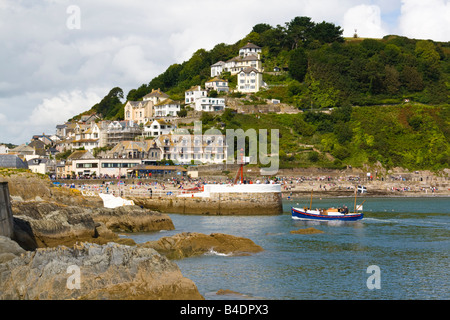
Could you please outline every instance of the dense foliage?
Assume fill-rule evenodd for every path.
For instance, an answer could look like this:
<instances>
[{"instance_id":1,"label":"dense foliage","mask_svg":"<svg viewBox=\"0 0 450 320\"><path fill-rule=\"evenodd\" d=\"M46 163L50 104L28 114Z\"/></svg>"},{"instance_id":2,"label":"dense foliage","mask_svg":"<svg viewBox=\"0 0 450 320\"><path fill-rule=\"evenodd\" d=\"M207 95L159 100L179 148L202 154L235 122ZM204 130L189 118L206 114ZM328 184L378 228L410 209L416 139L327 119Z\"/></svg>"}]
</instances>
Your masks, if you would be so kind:
<instances>
[{"instance_id":1,"label":"dense foliage","mask_svg":"<svg viewBox=\"0 0 450 320\"><path fill-rule=\"evenodd\" d=\"M437 170L448 168L450 161L450 105L434 106L415 104L406 104L380 107L349 107L335 108L332 112L310 111L294 114L263 114L257 115L235 114L229 111L220 116L214 117L207 113L203 118L203 131L214 126L225 132L225 128L248 130L252 128L256 130L263 129L278 129L280 134L279 145L280 168L303 167L314 166L332 168L343 168L348 165L359 168L364 164L381 164L384 168L401 167L412 170L428 169Z\"/></svg>"}]
</instances>

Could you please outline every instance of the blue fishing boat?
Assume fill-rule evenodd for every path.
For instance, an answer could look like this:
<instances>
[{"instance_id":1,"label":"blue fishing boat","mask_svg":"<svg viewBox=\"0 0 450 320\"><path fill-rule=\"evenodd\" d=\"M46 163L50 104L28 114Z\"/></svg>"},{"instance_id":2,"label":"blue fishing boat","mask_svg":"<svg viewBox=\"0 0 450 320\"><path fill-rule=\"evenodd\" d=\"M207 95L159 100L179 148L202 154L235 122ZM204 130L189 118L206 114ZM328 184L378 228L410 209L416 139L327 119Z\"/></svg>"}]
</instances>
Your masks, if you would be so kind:
<instances>
[{"instance_id":1,"label":"blue fishing boat","mask_svg":"<svg viewBox=\"0 0 450 320\"><path fill-rule=\"evenodd\" d=\"M315 210L310 210L307 208L298 208L292 207L291 210L293 219L308 220L333 221L352 221L361 220L363 217L363 213L347 213L344 211L339 211L339 209L329 208L331 209Z\"/></svg>"},{"instance_id":2,"label":"blue fishing boat","mask_svg":"<svg viewBox=\"0 0 450 320\"><path fill-rule=\"evenodd\" d=\"M309 208L307 207L300 208L292 207L291 210L292 215L292 219L307 220L332 221L355 221L363 219L363 213L357 212L363 210L362 204L358 206L356 204L356 191L355 193L355 204L354 208L356 212L350 213L348 207L344 206L340 208L317 209L313 210L312 207L312 192L311 195L311 200Z\"/></svg>"}]
</instances>

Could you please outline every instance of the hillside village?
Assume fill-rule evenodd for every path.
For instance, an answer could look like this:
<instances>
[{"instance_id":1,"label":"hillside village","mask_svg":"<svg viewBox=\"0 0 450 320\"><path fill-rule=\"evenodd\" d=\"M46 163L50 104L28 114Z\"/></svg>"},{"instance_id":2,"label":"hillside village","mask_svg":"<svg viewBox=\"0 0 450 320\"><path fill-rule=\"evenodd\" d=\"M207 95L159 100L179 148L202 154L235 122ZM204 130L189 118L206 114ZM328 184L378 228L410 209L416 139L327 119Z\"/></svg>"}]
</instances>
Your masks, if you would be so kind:
<instances>
[{"instance_id":1,"label":"hillside village","mask_svg":"<svg viewBox=\"0 0 450 320\"><path fill-rule=\"evenodd\" d=\"M227 151L224 135L189 136L176 130L184 120L179 115L182 105L197 113L197 121L201 112L223 112L228 107L226 98L210 92L221 93L238 92L245 94L258 92L265 84L263 80L263 69L260 56L261 48L249 42L239 50L239 55L225 62L219 61L211 66L211 79L205 83L204 89L201 85L194 86L185 92L185 98L183 102L173 100L158 88L143 97L142 101L127 101L124 107L124 121L103 120L98 114L83 115L80 120L57 125L55 134L34 135L30 142L11 149L0 145L0 167L28 168L33 172L50 175L55 178L80 177L115 177L133 173L147 175L160 172L156 164L177 162L183 164L220 164L225 162ZM233 75L237 75L237 88L230 88L228 82L220 78L222 72L229 72ZM56 160L58 154L67 154L66 159ZM185 174L185 170L177 168L178 174Z\"/></svg>"}]
</instances>

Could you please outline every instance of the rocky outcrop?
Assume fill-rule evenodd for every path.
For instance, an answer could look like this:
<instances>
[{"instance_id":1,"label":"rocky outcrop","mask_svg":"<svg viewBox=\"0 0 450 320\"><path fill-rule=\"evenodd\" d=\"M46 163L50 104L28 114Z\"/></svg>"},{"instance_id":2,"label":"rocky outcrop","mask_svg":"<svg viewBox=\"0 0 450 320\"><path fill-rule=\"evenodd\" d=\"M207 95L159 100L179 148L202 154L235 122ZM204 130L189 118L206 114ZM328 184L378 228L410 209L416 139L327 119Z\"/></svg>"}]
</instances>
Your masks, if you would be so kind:
<instances>
[{"instance_id":1,"label":"rocky outcrop","mask_svg":"<svg viewBox=\"0 0 450 320\"><path fill-rule=\"evenodd\" d=\"M65 206L54 202L36 201L25 201L23 202L16 202L12 205L12 209L14 217L14 239L24 248L28 250L45 247L55 247L59 245L63 245L70 246L77 242L93 242L103 244L112 241L125 244L134 244L134 240L121 238L101 223L95 222L92 216L92 209L76 206Z\"/></svg>"},{"instance_id":2,"label":"rocky outcrop","mask_svg":"<svg viewBox=\"0 0 450 320\"><path fill-rule=\"evenodd\" d=\"M182 300L203 299L194 283L182 275L177 265L155 251L149 248L121 245L113 243L103 245L84 243L70 248L62 246L54 248L41 249L23 254L21 256L0 264L0 299L52 300L75 299L104 300L139 299Z\"/></svg>"},{"instance_id":3,"label":"rocky outcrop","mask_svg":"<svg viewBox=\"0 0 450 320\"><path fill-rule=\"evenodd\" d=\"M0 182L4 181L8 182L10 195L15 202L28 201L52 201L60 204L73 205L88 207L103 207L103 202L100 197L84 197L79 190L54 186L50 180L46 177L25 171L19 171L9 170L9 171L0 171Z\"/></svg>"},{"instance_id":4,"label":"rocky outcrop","mask_svg":"<svg viewBox=\"0 0 450 320\"><path fill-rule=\"evenodd\" d=\"M108 229L115 231L128 232L147 232L165 230L173 230L174 226L172 221L168 215L142 208L138 206L121 206L123 207L111 208L99 208L92 211L92 216L94 221L104 223Z\"/></svg>"},{"instance_id":5,"label":"rocky outcrop","mask_svg":"<svg viewBox=\"0 0 450 320\"><path fill-rule=\"evenodd\" d=\"M263 251L263 248L255 244L251 239L218 233L213 233L209 235L198 233L185 232L169 237L164 237L156 241L150 241L143 244L139 244L140 247L152 248L171 259L180 259L197 255L201 255L209 252L218 254L231 255L247 255Z\"/></svg>"},{"instance_id":6,"label":"rocky outcrop","mask_svg":"<svg viewBox=\"0 0 450 320\"><path fill-rule=\"evenodd\" d=\"M19 256L24 253L25 253L25 250L19 246L16 242L7 237L1 236L0 237L0 264L13 259Z\"/></svg>"}]
</instances>

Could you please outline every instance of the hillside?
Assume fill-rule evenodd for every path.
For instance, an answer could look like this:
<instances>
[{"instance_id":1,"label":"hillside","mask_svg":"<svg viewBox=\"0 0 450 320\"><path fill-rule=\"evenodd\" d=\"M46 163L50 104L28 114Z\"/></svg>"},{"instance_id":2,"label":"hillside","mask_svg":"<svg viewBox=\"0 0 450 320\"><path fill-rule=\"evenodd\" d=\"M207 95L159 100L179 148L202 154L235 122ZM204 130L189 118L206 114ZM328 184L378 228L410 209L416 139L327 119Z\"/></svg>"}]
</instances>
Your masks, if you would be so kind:
<instances>
[{"instance_id":1,"label":"hillside","mask_svg":"<svg viewBox=\"0 0 450 320\"><path fill-rule=\"evenodd\" d=\"M198 49L188 61L172 65L164 72L149 82L129 91L125 100L139 100L153 89L159 88L175 100L184 100L184 91L193 86L201 84L210 79L210 66L220 60L226 61L237 55L240 47L250 42L262 47L262 62L265 70L263 78L269 87L245 98L253 104L265 104L267 99L277 99L304 111L295 115L281 114L266 114L259 117L239 114L203 118L206 127L223 122L227 128L279 128L281 133L281 167L306 166L333 167L338 168L347 165L360 166L366 163L379 163L387 167L401 166L410 169L443 169L450 163L449 136L450 66L450 43L411 39L393 35L378 39L342 38L342 28L326 22L316 23L307 17L297 17L283 25L274 27L264 23L256 25L246 37L232 45L220 43L211 50ZM95 111L102 114L105 119L123 119L123 90L116 87L87 113ZM236 77L223 73L223 78L229 80L231 86L236 83ZM281 68L281 72L272 72L275 67ZM241 94L229 94L236 99Z\"/></svg>"}]
</instances>

